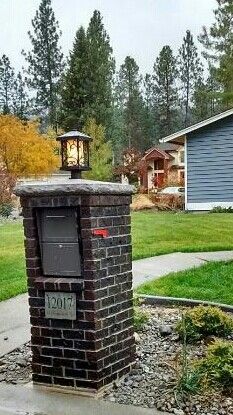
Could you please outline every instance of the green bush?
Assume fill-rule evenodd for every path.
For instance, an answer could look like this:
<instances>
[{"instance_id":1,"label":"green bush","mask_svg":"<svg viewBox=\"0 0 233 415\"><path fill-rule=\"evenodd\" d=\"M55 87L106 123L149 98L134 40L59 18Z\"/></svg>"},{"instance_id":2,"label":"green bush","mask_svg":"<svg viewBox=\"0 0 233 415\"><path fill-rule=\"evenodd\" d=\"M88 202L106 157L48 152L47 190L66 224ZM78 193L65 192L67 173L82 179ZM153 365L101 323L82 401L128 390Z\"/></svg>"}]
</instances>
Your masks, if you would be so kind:
<instances>
[{"instance_id":1,"label":"green bush","mask_svg":"<svg viewBox=\"0 0 233 415\"><path fill-rule=\"evenodd\" d=\"M144 326L147 322L149 318L149 316L147 312L141 308L140 307L140 306L143 302L143 300L138 297L134 297L134 327L136 332L137 332L143 329Z\"/></svg>"},{"instance_id":2,"label":"green bush","mask_svg":"<svg viewBox=\"0 0 233 415\"><path fill-rule=\"evenodd\" d=\"M211 211L211 213L233 213L233 207L224 208L220 206L218 206L214 207Z\"/></svg>"},{"instance_id":3,"label":"green bush","mask_svg":"<svg viewBox=\"0 0 233 415\"><path fill-rule=\"evenodd\" d=\"M186 370L179 373L176 388L177 393L182 395L185 394L194 394L192 395L199 393L202 387L201 382L201 373L196 369L188 366Z\"/></svg>"},{"instance_id":4,"label":"green bush","mask_svg":"<svg viewBox=\"0 0 233 415\"><path fill-rule=\"evenodd\" d=\"M214 344L209 345L207 351L207 355L201 361L196 364L196 369L197 373L201 376L203 385L207 386L220 388L225 391L228 390L233 390L233 346L232 342L226 341L216 340Z\"/></svg>"},{"instance_id":5,"label":"green bush","mask_svg":"<svg viewBox=\"0 0 233 415\"><path fill-rule=\"evenodd\" d=\"M212 336L225 337L229 335L233 332L233 319L220 309L218 307L208 306L199 306L185 312L182 321L177 322L176 330L182 339L185 337L188 342L193 342L199 340L208 336Z\"/></svg>"},{"instance_id":6,"label":"green bush","mask_svg":"<svg viewBox=\"0 0 233 415\"><path fill-rule=\"evenodd\" d=\"M9 217L13 209L13 205L10 203L5 203L0 205L0 216L7 217Z\"/></svg>"}]
</instances>

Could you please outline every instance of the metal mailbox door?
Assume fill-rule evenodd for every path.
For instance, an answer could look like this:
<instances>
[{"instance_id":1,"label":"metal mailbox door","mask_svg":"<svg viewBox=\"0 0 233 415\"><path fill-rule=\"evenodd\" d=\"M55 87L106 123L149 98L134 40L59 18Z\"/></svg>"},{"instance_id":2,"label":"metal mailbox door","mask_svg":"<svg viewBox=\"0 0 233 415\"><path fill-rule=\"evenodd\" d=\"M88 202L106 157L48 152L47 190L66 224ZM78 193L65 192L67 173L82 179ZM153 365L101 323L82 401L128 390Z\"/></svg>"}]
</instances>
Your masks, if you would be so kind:
<instances>
[{"instance_id":1,"label":"metal mailbox door","mask_svg":"<svg viewBox=\"0 0 233 415\"><path fill-rule=\"evenodd\" d=\"M78 241L78 234L77 223L76 210L72 208L46 208L40 211L41 223L41 233L42 241L49 242L49 241L54 242L59 241L70 242L74 242Z\"/></svg>"},{"instance_id":2,"label":"metal mailbox door","mask_svg":"<svg viewBox=\"0 0 233 415\"><path fill-rule=\"evenodd\" d=\"M40 241L41 252L43 271L45 275L74 277L75 276L81 276L81 265L79 244L77 220L77 213L76 209L70 208L45 208L40 211L38 216Z\"/></svg>"}]
</instances>

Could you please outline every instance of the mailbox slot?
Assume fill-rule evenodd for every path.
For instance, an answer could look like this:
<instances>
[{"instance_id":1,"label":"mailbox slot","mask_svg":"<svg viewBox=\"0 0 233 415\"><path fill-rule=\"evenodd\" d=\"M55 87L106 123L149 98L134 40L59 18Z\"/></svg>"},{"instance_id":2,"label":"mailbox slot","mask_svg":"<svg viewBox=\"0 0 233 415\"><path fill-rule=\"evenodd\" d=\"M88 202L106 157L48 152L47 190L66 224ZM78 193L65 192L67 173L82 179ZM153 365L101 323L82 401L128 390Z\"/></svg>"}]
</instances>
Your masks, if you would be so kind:
<instances>
[{"instance_id":1,"label":"mailbox slot","mask_svg":"<svg viewBox=\"0 0 233 415\"><path fill-rule=\"evenodd\" d=\"M68 277L81 276L81 266L79 238L77 210L73 208L45 208L43 209L38 209L37 216L39 235L41 255L43 271L44 275L57 276L66 276Z\"/></svg>"}]
</instances>

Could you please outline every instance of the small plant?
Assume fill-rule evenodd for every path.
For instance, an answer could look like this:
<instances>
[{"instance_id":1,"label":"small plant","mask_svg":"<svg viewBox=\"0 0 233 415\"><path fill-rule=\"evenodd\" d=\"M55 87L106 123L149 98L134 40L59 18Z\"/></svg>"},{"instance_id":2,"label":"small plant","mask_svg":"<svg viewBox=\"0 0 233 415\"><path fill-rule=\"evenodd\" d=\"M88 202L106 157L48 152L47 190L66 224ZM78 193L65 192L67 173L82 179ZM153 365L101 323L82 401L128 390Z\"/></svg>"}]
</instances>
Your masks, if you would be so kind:
<instances>
[{"instance_id":1,"label":"small plant","mask_svg":"<svg viewBox=\"0 0 233 415\"><path fill-rule=\"evenodd\" d=\"M194 394L198 393L201 387L200 380L201 380L200 376L199 371L190 364L188 360L188 355L187 336L185 318L182 313L181 323L183 330L183 341L181 355L180 363L178 369L177 383L175 389L175 395Z\"/></svg>"},{"instance_id":2,"label":"small plant","mask_svg":"<svg viewBox=\"0 0 233 415\"><path fill-rule=\"evenodd\" d=\"M216 340L213 344L209 345L207 351L207 355L201 361L196 364L196 369L201 376L203 385L207 385L209 387L220 388L224 391L233 391L233 346L232 342L226 341Z\"/></svg>"},{"instance_id":3,"label":"small plant","mask_svg":"<svg viewBox=\"0 0 233 415\"><path fill-rule=\"evenodd\" d=\"M138 297L134 297L134 327L136 332L137 332L143 329L144 326L147 322L149 318L148 313L144 310L142 310L140 306L143 302L143 300Z\"/></svg>"},{"instance_id":4,"label":"small plant","mask_svg":"<svg viewBox=\"0 0 233 415\"><path fill-rule=\"evenodd\" d=\"M13 205L10 203L5 203L0 205L0 216L2 216L8 218L10 215L13 209Z\"/></svg>"},{"instance_id":5,"label":"small plant","mask_svg":"<svg viewBox=\"0 0 233 415\"><path fill-rule=\"evenodd\" d=\"M218 206L214 207L211 211L211 213L233 213L233 207L231 206L227 208L224 208L220 206Z\"/></svg>"},{"instance_id":6,"label":"small plant","mask_svg":"<svg viewBox=\"0 0 233 415\"><path fill-rule=\"evenodd\" d=\"M231 334L233 330L233 319L220 309L218 307L208 306L199 306L187 311L184 315L184 323L180 320L176 326L176 330L182 339L183 339L185 335L188 342L193 342L199 340L208 336L212 336L225 337Z\"/></svg>"}]
</instances>

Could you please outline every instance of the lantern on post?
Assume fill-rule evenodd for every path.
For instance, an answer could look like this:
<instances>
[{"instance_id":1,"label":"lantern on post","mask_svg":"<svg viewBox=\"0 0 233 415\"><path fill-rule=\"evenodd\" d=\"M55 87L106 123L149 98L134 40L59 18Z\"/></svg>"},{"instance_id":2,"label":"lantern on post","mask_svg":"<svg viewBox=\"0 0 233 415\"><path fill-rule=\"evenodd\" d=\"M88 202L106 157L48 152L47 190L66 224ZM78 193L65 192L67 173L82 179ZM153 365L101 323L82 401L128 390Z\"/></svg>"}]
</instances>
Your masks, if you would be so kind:
<instances>
[{"instance_id":1,"label":"lantern on post","mask_svg":"<svg viewBox=\"0 0 233 415\"><path fill-rule=\"evenodd\" d=\"M89 163L90 163L89 150L89 145L91 138L87 135L76 130L73 130L62 135L57 137L57 141L60 141L61 145L61 151L62 165L61 170L71 171L71 179L81 179L81 171L87 171L91 169Z\"/></svg>"}]
</instances>

